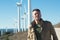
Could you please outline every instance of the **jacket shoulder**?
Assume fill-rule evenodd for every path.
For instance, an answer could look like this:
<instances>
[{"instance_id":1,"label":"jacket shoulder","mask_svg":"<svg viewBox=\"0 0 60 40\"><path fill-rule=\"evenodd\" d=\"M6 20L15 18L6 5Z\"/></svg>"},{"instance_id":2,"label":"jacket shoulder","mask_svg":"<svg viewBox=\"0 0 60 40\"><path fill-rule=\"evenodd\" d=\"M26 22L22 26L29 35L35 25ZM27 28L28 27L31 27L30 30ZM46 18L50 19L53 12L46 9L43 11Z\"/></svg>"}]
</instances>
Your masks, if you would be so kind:
<instances>
[{"instance_id":1,"label":"jacket shoulder","mask_svg":"<svg viewBox=\"0 0 60 40\"><path fill-rule=\"evenodd\" d=\"M53 26L51 22L49 21L44 21L44 24L49 27L52 27Z\"/></svg>"},{"instance_id":2,"label":"jacket shoulder","mask_svg":"<svg viewBox=\"0 0 60 40\"><path fill-rule=\"evenodd\" d=\"M50 21L44 21L44 23L48 24L52 24L51 23Z\"/></svg>"}]
</instances>

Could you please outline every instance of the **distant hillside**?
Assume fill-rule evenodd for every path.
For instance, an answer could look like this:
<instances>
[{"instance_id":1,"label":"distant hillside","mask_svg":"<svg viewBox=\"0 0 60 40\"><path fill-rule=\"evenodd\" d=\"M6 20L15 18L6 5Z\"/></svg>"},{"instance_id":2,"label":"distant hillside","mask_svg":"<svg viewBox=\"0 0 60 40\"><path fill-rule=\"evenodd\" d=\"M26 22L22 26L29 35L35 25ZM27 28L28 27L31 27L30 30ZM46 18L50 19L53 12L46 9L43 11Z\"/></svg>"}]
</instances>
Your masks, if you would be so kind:
<instances>
[{"instance_id":1,"label":"distant hillside","mask_svg":"<svg viewBox=\"0 0 60 40\"><path fill-rule=\"evenodd\" d=\"M56 28L60 28L60 23L57 24L53 26Z\"/></svg>"}]
</instances>

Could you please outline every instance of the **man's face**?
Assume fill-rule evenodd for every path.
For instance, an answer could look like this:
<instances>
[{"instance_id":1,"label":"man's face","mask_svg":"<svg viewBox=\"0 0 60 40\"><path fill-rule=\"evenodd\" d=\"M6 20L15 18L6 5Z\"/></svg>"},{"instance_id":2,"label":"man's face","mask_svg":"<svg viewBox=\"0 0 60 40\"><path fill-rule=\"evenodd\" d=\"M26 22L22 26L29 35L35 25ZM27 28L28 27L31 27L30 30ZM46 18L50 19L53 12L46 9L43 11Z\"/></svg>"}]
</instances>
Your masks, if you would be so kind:
<instances>
[{"instance_id":1,"label":"man's face","mask_svg":"<svg viewBox=\"0 0 60 40\"><path fill-rule=\"evenodd\" d=\"M39 20L41 17L41 13L37 11L33 11L32 14L32 15L34 19L35 20Z\"/></svg>"}]
</instances>

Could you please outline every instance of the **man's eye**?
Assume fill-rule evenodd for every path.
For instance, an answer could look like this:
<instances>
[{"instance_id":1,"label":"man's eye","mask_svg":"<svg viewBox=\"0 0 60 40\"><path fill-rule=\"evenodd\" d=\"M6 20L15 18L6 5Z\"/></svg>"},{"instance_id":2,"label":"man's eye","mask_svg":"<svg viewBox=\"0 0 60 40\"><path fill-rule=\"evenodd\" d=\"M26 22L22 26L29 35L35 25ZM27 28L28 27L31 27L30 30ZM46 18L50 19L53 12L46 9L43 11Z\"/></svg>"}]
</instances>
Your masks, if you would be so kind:
<instances>
[{"instance_id":1,"label":"man's eye","mask_svg":"<svg viewBox=\"0 0 60 40\"><path fill-rule=\"evenodd\" d=\"M35 15L36 15L36 14L35 13Z\"/></svg>"},{"instance_id":2,"label":"man's eye","mask_svg":"<svg viewBox=\"0 0 60 40\"><path fill-rule=\"evenodd\" d=\"M40 15L38 13L34 14L37 15L37 14Z\"/></svg>"},{"instance_id":3,"label":"man's eye","mask_svg":"<svg viewBox=\"0 0 60 40\"><path fill-rule=\"evenodd\" d=\"M36 12L35 15L37 14Z\"/></svg>"}]
</instances>

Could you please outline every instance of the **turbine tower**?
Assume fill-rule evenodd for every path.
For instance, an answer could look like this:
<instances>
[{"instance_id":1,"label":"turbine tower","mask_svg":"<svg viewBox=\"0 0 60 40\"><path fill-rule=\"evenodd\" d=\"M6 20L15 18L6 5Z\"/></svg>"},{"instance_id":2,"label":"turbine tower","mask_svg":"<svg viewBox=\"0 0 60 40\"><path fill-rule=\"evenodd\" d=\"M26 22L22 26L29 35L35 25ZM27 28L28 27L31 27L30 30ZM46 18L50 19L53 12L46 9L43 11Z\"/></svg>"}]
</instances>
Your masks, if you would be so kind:
<instances>
[{"instance_id":1,"label":"turbine tower","mask_svg":"<svg viewBox=\"0 0 60 40\"><path fill-rule=\"evenodd\" d=\"M29 25L32 19L31 16L31 0L28 0L28 25Z\"/></svg>"},{"instance_id":2,"label":"turbine tower","mask_svg":"<svg viewBox=\"0 0 60 40\"><path fill-rule=\"evenodd\" d=\"M1 37L3 34L3 30L1 30Z\"/></svg>"},{"instance_id":3,"label":"turbine tower","mask_svg":"<svg viewBox=\"0 0 60 40\"><path fill-rule=\"evenodd\" d=\"M22 33L24 30L23 31L24 27L23 29L24 22L23 24L24 18L25 17L21 16L21 23Z\"/></svg>"},{"instance_id":4,"label":"turbine tower","mask_svg":"<svg viewBox=\"0 0 60 40\"><path fill-rule=\"evenodd\" d=\"M22 0L21 1L21 2L17 2L18 12L18 32L20 32L20 7L22 6Z\"/></svg>"},{"instance_id":5,"label":"turbine tower","mask_svg":"<svg viewBox=\"0 0 60 40\"><path fill-rule=\"evenodd\" d=\"M7 25L6 28L6 33L8 30L7 29Z\"/></svg>"},{"instance_id":6,"label":"turbine tower","mask_svg":"<svg viewBox=\"0 0 60 40\"><path fill-rule=\"evenodd\" d=\"M16 29L18 21L19 20L14 19L14 25L13 23L14 28L14 32L12 33L17 33L17 27Z\"/></svg>"},{"instance_id":7,"label":"turbine tower","mask_svg":"<svg viewBox=\"0 0 60 40\"><path fill-rule=\"evenodd\" d=\"M26 31L26 8L24 4L24 31Z\"/></svg>"}]
</instances>

